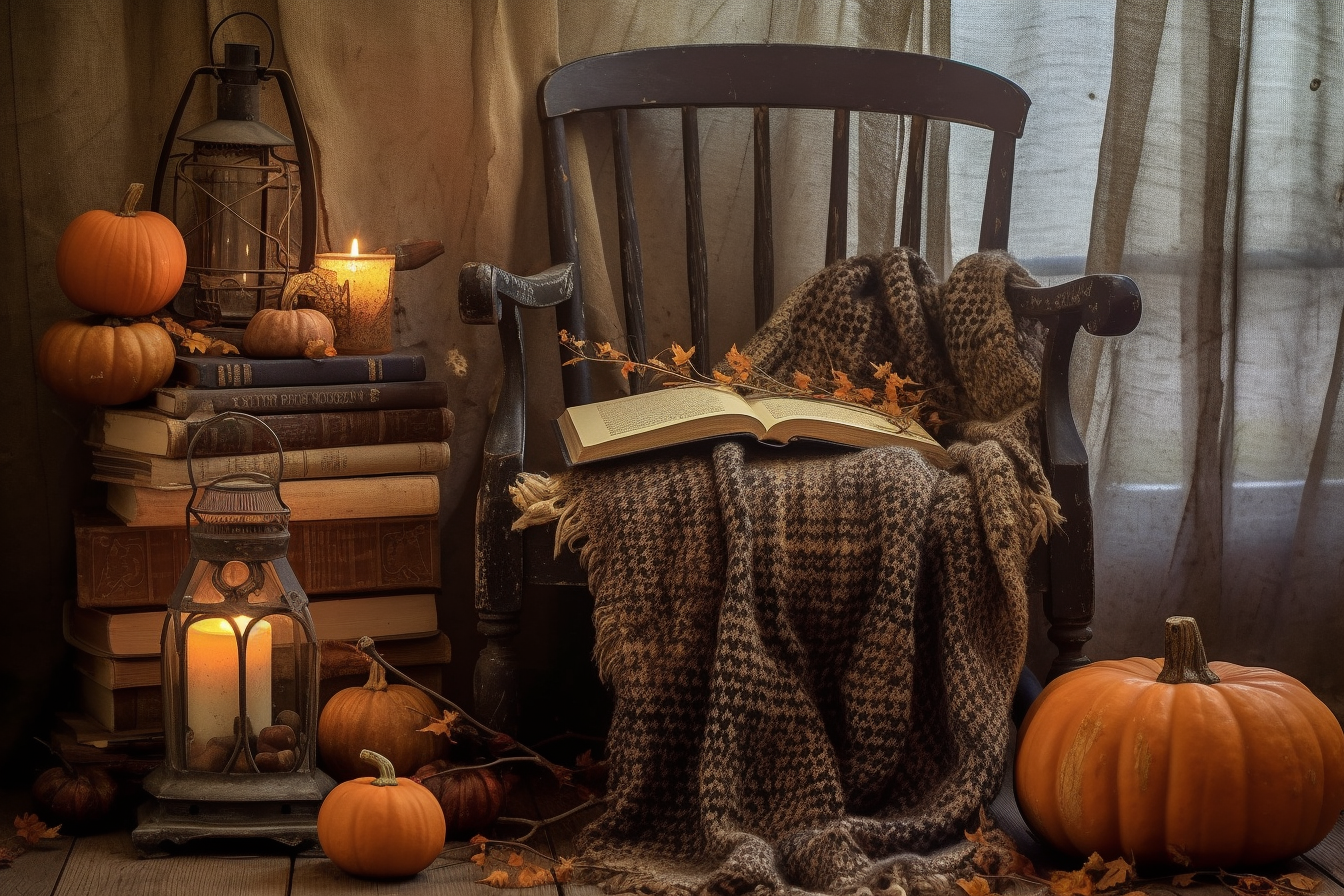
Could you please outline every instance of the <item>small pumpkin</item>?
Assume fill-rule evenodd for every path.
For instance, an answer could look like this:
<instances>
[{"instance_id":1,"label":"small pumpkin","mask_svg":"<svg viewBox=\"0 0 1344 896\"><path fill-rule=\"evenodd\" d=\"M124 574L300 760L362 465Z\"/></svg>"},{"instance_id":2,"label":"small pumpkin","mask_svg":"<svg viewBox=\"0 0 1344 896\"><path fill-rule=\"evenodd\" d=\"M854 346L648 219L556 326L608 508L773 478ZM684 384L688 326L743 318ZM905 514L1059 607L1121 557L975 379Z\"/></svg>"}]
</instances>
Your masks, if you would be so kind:
<instances>
[{"instance_id":1,"label":"small pumpkin","mask_svg":"<svg viewBox=\"0 0 1344 896\"><path fill-rule=\"evenodd\" d=\"M340 781L357 777L364 767L360 757L364 749L371 749L387 758L399 775L406 775L439 757L446 746L446 739L419 730L439 715L435 702L418 689L405 685L388 685L382 665L372 663L367 681L363 686L346 688L333 695L322 710L318 722L318 745L321 767Z\"/></svg>"},{"instance_id":2,"label":"small pumpkin","mask_svg":"<svg viewBox=\"0 0 1344 896\"><path fill-rule=\"evenodd\" d=\"M183 283L187 262L185 243L175 224L169 218L151 211L135 210L144 186L131 183L117 212L95 209L79 215L65 228L57 248L56 271L59 285L68 298L79 307L98 314L132 317L147 315L164 307L175 295Z\"/></svg>"},{"instance_id":3,"label":"small pumpkin","mask_svg":"<svg viewBox=\"0 0 1344 896\"><path fill-rule=\"evenodd\" d=\"M1320 842L1331 830L1344 807L1344 732L1330 710L1296 679L1274 670L1207 661L1196 622L1187 616L1166 620L1166 660L1139 658L1096 662L1055 679L1039 696L1024 720L1015 763L1016 796L1025 821L1042 839L1064 852L1128 857L1139 863L1207 868L1261 864L1295 856Z\"/></svg>"},{"instance_id":4,"label":"small pumpkin","mask_svg":"<svg viewBox=\"0 0 1344 896\"><path fill-rule=\"evenodd\" d=\"M91 766L76 768L53 750L60 764L39 774L32 787L32 795L47 819L74 827L96 823L108 815L116 798L117 788L112 778L102 769Z\"/></svg>"},{"instance_id":5,"label":"small pumpkin","mask_svg":"<svg viewBox=\"0 0 1344 896\"><path fill-rule=\"evenodd\" d=\"M397 777L391 761L375 752L363 749L360 755L363 760L378 766L378 776L361 777L338 784L323 800L317 816L317 833L320 847L340 869L351 875L370 878L391 878L415 875L427 867L443 849L446 832L442 813L434 796L423 786L409 778Z\"/></svg>"},{"instance_id":6,"label":"small pumpkin","mask_svg":"<svg viewBox=\"0 0 1344 896\"><path fill-rule=\"evenodd\" d=\"M447 828L450 833L478 833L498 818L506 795L503 781L489 768L468 768L456 769L445 760L437 760L421 767L412 777L421 783L434 794L442 808Z\"/></svg>"},{"instance_id":7,"label":"small pumpkin","mask_svg":"<svg viewBox=\"0 0 1344 896\"><path fill-rule=\"evenodd\" d=\"M114 317L104 321L91 317L58 321L46 331L39 345L37 367L44 382L61 397L96 405L115 405L137 400L168 381L173 369L176 347L165 329L151 323L124 324Z\"/></svg>"},{"instance_id":8,"label":"small pumpkin","mask_svg":"<svg viewBox=\"0 0 1344 896\"><path fill-rule=\"evenodd\" d=\"M323 348L334 345L335 335L333 323L319 309L295 307L296 295L287 289L278 309L265 308L258 310L250 320L243 334L242 348L246 355L257 358L295 358L308 356L310 344L321 343Z\"/></svg>"}]
</instances>

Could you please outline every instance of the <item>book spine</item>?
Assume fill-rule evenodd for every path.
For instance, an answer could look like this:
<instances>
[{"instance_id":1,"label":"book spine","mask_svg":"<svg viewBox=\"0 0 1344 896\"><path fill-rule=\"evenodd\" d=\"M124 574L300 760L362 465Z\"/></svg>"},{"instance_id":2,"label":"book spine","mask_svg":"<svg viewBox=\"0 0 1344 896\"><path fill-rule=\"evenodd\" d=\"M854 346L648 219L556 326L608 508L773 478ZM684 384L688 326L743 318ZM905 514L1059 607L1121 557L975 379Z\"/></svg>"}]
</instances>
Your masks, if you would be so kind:
<instances>
[{"instance_id":1,"label":"book spine","mask_svg":"<svg viewBox=\"0 0 1344 896\"><path fill-rule=\"evenodd\" d=\"M437 516L376 519L330 519L291 523L288 559L301 585L308 594L435 588L440 586L439 533ZM114 523L75 525L76 546L77 601L80 607L105 608L166 606L190 557L186 527L136 528Z\"/></svg>"},{"instance_id":2,"label":"book spine","mask_svg":"<svg viewBox=\"0 0 1344 896\"><path fill-rule=\"evenodd\" d=\"M351 477L390 474L428 473L446 469L450 461L450 450L447 442L360 445L338 448L287 451L284 456L283 480ZM127 470L123 458L95 451L93 456L94 480L159 489L187 489L191 484L185 460L146 456L139 469ZM244 454L214 457L192 458L196 484L208 482L239 472L261 472L273 477L280 472L278 454Z\"/></svg>"},{"instance_id":3,"label":"book spine","mask_svg":"<svg viewBox=\"0 0 1344 896\"><path fill-rule=\"evenodd\" d=\"M171 417L183 419L197 413L217 413L233 410L264 416L312 412L420 408L443 408L448 402L447 384L442 381L392 382L380 385L358 384L329 387L280 387L253 389L195 389L188 387L164 388L155 390L156 407Z\"/></svg>"},{"instance_id":4,"label":"book spine","mask_svg":"<svg viewBox=\"0 0 1344 896\"><path fill-rule=\"evenodd\" d=\"M441 442L449 440L454 422L452 412L445 407L364 411L324 412L273 415L264 421L275 433L284 452L291 451L416 442ZM185 458L189 440L204 427L204 433L197 439L193 452L195 457L255 454L274 451L274 443L264 431L241 420L231 420L222 425L204 426L205 421L184 421L167 420L169 439L169 458Z\"/></svg>"},{"instance_id":5,"label":"book spine","mask_svg":"<svg viewBox=\"0 0 1344 896\"><path fill-rule=\"evenodd\" d=\"M276 359L231 359L224 357L177 357L173 376L179 383L199 388L247 388L251 387L327 385L423 380L426 368L423 355L391 355L341 356L319 359L294 358Z\"/></svg>"}]
</instances>

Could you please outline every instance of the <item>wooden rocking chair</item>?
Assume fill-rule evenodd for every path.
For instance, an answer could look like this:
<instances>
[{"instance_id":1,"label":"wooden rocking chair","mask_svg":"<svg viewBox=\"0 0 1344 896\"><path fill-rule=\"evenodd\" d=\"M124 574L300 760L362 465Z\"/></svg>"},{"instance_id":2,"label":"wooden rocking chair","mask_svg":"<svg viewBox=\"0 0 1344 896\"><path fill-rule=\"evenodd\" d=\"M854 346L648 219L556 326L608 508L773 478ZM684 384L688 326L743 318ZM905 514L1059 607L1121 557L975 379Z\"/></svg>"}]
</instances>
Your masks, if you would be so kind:
<instances>
[{"instance_id":1,"label":"wooden rocking chair","mask_svg":"<svg viewBox=\"0 0 1344 896\"><path fill-rule=\"evenodd\" d=\"M553 559L550 528L515 533L509 527L518 514L507 489L523 469L527 393L522 340L524 309L555 307L556 325L584 339L583 277L577 233L566 134L569 120L582 113L606 113L611 122L626 324L633 354L641 355L645 342L644 284L630 161L628 119L644 109L681 110L691 334L697 357L709 358L709 293L700 179L698 109L716 107L754 108L755 214L753 267L756 326L768 318L774 303L770 131L770 109L802 108L834 110L826 263L845 255L851 113L857 111L907 116L909 137L900 244L919 250L927 121L943 120L993 131L979 241L980 250L1007 249L1015 141L1023 132L1030 99L1017 85L993 73L948 59L889 51L805 45L758 44L661 47L596 56L561 66L541 83L538 101L544 135L551 252L555 266L526 278L483 263L465 265L459 283L460 315L466 323L498 325L504 360L504 386L486 438L476 521L475 601L485 645L475 669L475 703L483 721L508 731L517 728L519 680L512 640L518 632L528 584L586 584L572 554ZM1093 615L1093 546L1087 458L1069 406L1069 362L1077 330L1108 337L1132 332L1141 314L1140 296L1134 282L1124 276L1094 275L1051 287L1012 290L1008 299L1019 315L1040 319L1049 329L1041 387L1045 467L1066 522L1032 558L1032 588L1040 592L1050 640L1058 647L1050 678L1089 662L1083 652ZM570 406L592 401L590 364L562 370L565 403ZM1039 687L1027 671L1018 703L1029 701Z\"/></svg>"}]
</instances>

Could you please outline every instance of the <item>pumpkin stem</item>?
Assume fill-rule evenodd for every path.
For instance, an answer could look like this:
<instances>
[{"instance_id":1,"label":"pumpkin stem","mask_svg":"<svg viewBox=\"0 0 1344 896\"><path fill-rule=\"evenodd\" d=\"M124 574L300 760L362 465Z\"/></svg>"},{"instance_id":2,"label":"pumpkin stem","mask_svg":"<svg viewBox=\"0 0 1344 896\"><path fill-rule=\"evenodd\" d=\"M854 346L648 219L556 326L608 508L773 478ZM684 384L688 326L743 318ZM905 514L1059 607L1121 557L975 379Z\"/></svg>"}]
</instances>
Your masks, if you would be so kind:
<instances>
[{"instance_id":1,"label":"pumpkin stem","mask_svg":"<svg viewBox=\"0 0 1344 896\"><path fill-rule=\"evenodd\" d=\"M131 183L122 200L121 207L116 214L123 217L135 217L137 213L135 208L141 197L144 188L143 184L135 183Z\"/></svg>"},{"instance_id":2,"label":"pumpkin stem","mask_svg":"<svg viewBox=\"0 0 1344 896\"><path fill-rule=\"evenodd\" d=\"M52 756L56 758L68 775L73 779L79 777L78 773L69 761L58 751L45 741L35 736L34 740L45 748Z\"/></svg>"},{"instance_id":3,"label":"pumpkin stem","mask_svg":"<svg viewBox=\"0 0 1344 896\"><path fill-rule=\"evenodd\" d=\"M378 765L378 776L370 783L374 786L398 786L397 778L394 766L387 758L371 750L364 749L359 753L360 758L366 762Z\"/></svg>"},{"instance_id":4,"label":"pumpkin stem","mask_svg":"<svg viewBox=\"0 0 1344 896\"><path fill-rule=\"evenodd\" d=\"M374 691L386 691L388 684L385 671L380 664L373 662L370 667L369 676L363 688Z\"/></svg>"},{"instance_id":5,"label":"pumpkin stem","mask_svg":"<svg viewBox=\"0 0 1344 896\"><path fill-rule=\"evenodd\" d=\"M1210 685L1218 683L1220 679L1209 667L1201 636L1194 617L1174 616L1166 619L1165 650L1164 666L1156 681L1169 684L1196 683Z\"/></svg>"}]
</instances>

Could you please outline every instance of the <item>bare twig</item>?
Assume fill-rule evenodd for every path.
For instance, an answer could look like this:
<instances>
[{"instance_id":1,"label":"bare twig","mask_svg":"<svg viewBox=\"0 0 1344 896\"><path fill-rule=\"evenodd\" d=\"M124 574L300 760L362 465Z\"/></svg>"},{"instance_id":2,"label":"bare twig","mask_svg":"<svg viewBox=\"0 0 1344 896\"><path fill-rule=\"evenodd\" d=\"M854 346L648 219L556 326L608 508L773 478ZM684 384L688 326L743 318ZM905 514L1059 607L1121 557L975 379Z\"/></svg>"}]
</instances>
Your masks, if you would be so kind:
<instances>
[{"instance_id":1,"label":"bare twig","mask_svg":"<svg viewBox=\"0 0 1344 896\"><path fill-rule=\"evenodd\" d=\"M516 838L517 842L522 843L534 835L542 828L588 809L606 804L606 799L602 797L594 797L563 812L545 819L537 820L515 817L502 816L496 819L496 823L506 823L528 825L528 831L520 837Z\"/></svg>"}]
</instances>

